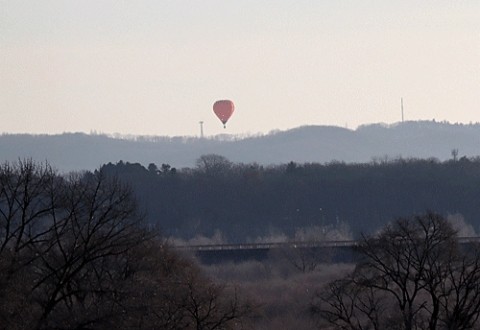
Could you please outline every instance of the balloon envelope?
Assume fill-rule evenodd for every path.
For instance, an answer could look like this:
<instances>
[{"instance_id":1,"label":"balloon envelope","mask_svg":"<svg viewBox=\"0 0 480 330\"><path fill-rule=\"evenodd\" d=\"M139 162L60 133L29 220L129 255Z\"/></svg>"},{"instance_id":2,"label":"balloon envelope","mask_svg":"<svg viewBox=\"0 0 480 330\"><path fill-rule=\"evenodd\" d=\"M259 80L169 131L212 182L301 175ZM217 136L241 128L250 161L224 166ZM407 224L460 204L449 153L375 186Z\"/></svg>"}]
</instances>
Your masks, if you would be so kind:
<instances>
[{"instance_id":1,"label":"balloon envelope","mask_svg":"<svg viewBox=\"0 0 480 330\"><path fill-rule=\"evenodd\" d=\"M227 122L233 113L235 108L234 104L232 101L228 100L220 100L215 102L213 106L213 110L216 115L224 125L224 128Z\"/></svg>"}]
</instances>

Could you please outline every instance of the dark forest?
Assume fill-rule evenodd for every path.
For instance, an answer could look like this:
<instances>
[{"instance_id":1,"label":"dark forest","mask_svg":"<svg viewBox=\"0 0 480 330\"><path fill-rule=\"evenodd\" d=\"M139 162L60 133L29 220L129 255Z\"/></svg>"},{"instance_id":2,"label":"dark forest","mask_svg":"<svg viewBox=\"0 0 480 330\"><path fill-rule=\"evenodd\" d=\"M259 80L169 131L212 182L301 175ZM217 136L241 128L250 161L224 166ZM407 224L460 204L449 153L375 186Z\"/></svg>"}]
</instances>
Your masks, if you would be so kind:
<instances>
[{"instance_id":1,"label":"dark forest","mask_svg":"<svg viewBox=\"0 0 480 330\"><path fill-rule=\"evenodd\" d=\"M143 166L137 163L120 162L102 166L103 170L131 183L148 215L148 223L160 226L164 235L188 239L198 235L209 237L219 232L231 243L250 241L275 234L283 234L290 238L301 228L319 227L330 228L349 226L354 238L373 233L396 217L423 213L431 209L445 216L453 215L460 216L477 229L478 201L480 194L480 159L463 157L444 161L433 159L377 159L367 163L290 163L273 166L253 164L234 163L222 156L210 154L199 158L194 168L175 169L167 164Z\"/></svg>"}]
</instances>

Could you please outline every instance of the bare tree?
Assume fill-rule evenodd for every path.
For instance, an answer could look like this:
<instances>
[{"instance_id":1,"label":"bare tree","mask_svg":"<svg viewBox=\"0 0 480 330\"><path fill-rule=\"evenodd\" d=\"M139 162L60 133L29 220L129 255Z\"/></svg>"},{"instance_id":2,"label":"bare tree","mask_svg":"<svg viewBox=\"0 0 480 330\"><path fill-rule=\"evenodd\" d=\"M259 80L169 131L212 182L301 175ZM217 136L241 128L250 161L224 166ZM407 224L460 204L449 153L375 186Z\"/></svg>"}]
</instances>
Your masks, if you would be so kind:
<instances>
[{"instance_id":1,"label":"bare tree","mask_svg":"<svg viewBox=\"0 0 480 330\"><path fill-rule=\"evenodd\" d=\"M318 242L302 242L298 243L285 243L279 248L274 250L271 255L278 263L290 266L296 271L304 273L315 271L321 264L324 264L330 261L332 253L331 249L324 247L320 247Z\"/></svg>"},{"instance_id":2,"label":"bare tree","mask_svg":"<svg viewBox=\"0 0 480 330\"><path fill-rule=\"evenodd\" d=\"M35 299L41 307L41 313L36 328L59 326L64 322L70 324L79 310L85 315L91 316L86 320L81 320L77 322L88 322L101 321L107 314L110 318L115 311L119 296L117 283L127 279L124 270L126 252L137 246L150 237L142 225L142 217L138 214L135 200L130 189L115 179L106 178L102 172L81 176L73 176L65 180L61 202L51 215L50 229L42 243L34 246L34 253L41 256L33 266L38 277L32 289ZM98 306L109 306L107 310L100 310ZM58 320L59 324L54 324Z\"/></svg>"},{"instance_id":3,"label":"bare tree","mask_svg":"<svg viewBox=\"0 0 480 330\"><path fill-rule=\"evenodd\" d=\"M343 224L336 227L330 226L311 226L297 229L293 239L286 243L279 249L272 252L273 258L277 259L281 262L293 266L294 269L303 273L315 271L321 265L330 262L333 256L333 249L321 245L330 240L340 240L351 239L348 227Z\"/></svg>"},{"instance_id":4,"label":"bare tree","mask_svg":"<svg viewBox=\"0 0 480 330\"><path fill-rule=\"evenodd\" d=\"M365 259L358 264L354 273L349 278L348 285L339 286L335 284L320 295L323 303L318 305L318 312L338 328L364 329L367 325L378 329L378 324L389 324L396 323L401 325L400 329L468 329L474 325L480 314L480 285L478 285L480 256L477 252L466 254L458 247L455 232L445 219L435 213L428 213L424 215L406 219L399 219L386 227L377 237L365 238L358 249ZM387 309L381 314L377 314L380 299L386 301L382 306ZM370 315L382 315L375 323ZM357 292L369 292L367 301L364 294L358 296ZM349 308L339 308L346 305Z\"/></svg>"},{"instance_id":5,"label":"bare tree","mask_svg":"<svg viewBox=\"0 0 480 330\"><path fill-rule=\"evenodd\" d=\"M37 164L30 160L26 160L15 163L5 163L0 166L0 302L0 327L14 329L29 325L36 310L32 309L26 314L25 310L31 307L29 284L34 282L35 276L30 270L30 266L37 261L40 255L36 253L32 253L33 247L42 243L49 232L50 228L48 224L56 200L51 198L50 192L54 190L58 184L54 170L47 164Z\"/></svg>"},{"instance_id":6,"label":"bare tree","mask_svg":"<svg viewBox=\"0 0 480 330\"><path fill-rule=\"evenodd\" d=\"M446 329L470 329L474 328L480 315L480 252L477 246L469 247L469 252L454 263L449 264L445 274L445 278L440 284L440 288L438 297L440 308L440 320L444 325Z\"/></svg>"},{"instance_id":7,"label":"bare tree","mask_svg":"<svg viewBox=\"0 0 480 330\"><path fill-rule=\"evenodd\" d=\"M136 204L130 189L116 180L104 176L102 172L92 174L76 175L66 178L59 176L48 164L43 165L27 160L12 164L3 164L0 168L0 267L1 271L0 296L9 303L0 305L0 317L4 328L71 328L75 326L98 323L104 318L112 316L117 297L115 290L120 287L114 282L124 280L121 267L125 262L125 252L137 246L149 237L142 225L142 216L138 214Z\"/></svg>"},{"instance_id":8,"label":"bare tree","mask_svg":"<svg viewBox=\"0 0 480 330\"><path fill-rule=\"evenodd\" d=\"M190 261L172 252L153 231L147 229L130 188L113 177L107 177L102 170L93 173L73 174L67 177L59 175L47 165L40 165L29 161L0 165L0 329L102 329L115 327L145 329L228 329L244 318L251 309L235 292L230 296L227 288L216 285L201 275L198 268Z\"/></svg>"},{"instance_id":9,"label":"bare tree","mask_svg":"<svg viewBox=\"0 0 480 330\"><path fill-rule=\"evenodd\" d=\"M242 324L247 321L254 311L253 305L239 295L235 287L216 284L202 275L199 268L190 260L176 254L166 245L151 242L143 247L150 251L141 251L142 260L132 259L135 264L131 267L137 269L127 304L130 310L138 310L142 317L131 318L125 323L134 328L153 328L177 330L198 329L210 330L219 329L240 329Z\"/></svg>"},{"instance_id":10,"label":"bare tree","mask_svg":"<svg viewBox=\"0 0 480 330\"><path fill-rule=\"evenodd\" d=\"M382 320L386 307L386 301L383 297L376 294L372 288L357 285L354 276L338 280L329 284L325 292L315 298L322 300L313 304L312 311L316 314L320 313L325 320L341 329L359 330L362 329L383 329L385 324ZM329 307L318 310L318 307L325 304Z\"/></svg>"},{"instance_id":11,"label":"bare tree","mask_svg":"<svg viewBox=\"0 0 480 330\"><path fill-rule=\"evenodd\" d=\"M435 329L438 318L439 308L435 293L442 280L445 265L449 264L456 251L455 233L448 223L441 217L431 212L423 216L418 216L413 219L400 219L387 226L378 238L365 239L359 248L360 252L367 257L367 261L358 266L365 270L360 273L365 275L362 283L389 294L395 301L401 313L405 329L413 329L423 319L428 318L428 325L430 329ZM424 296L428 295L432 296L430 301Z\"/></svg>"},{"instance_id":12,"label":"bare tree","mask_svg":"<svg viewBox=\"0 0 480 330\"><path fill-rule=\"evenodd\" d=\"M198 170L208 176L215 177L222 176L226 175L233 165L231 161L230 161L225 157L220 155L214 154L201 155L200 158L196 160L196 165Z\"/></svg>"},{"instance_id":13,"label":"bare tree","mask_svg":"<svg viewBox=\"0 0 480 330\"><path fill-rule=\"evenodd\" d=\"M30 160L28 160L13 164L5 163L0 166L0 256L7 259L7 255L11 257L11 267L10 271L14 271L18 267L12 267L15 263L20 262L19 268L22 262L20 260L27 247L38 242L48 229L43 225L44 219L50 216L53 207L50 197L50 191L55 188L55 173L49 165L38 165Z\"/></svg>"}]
</instances>

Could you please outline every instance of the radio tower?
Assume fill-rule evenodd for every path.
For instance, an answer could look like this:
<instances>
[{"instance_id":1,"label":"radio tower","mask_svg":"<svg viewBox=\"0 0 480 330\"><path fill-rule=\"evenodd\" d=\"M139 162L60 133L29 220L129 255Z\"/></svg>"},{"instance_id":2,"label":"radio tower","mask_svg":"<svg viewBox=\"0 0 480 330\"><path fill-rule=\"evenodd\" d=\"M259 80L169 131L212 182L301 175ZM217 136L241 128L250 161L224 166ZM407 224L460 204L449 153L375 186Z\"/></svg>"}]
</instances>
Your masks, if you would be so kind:
<instances>
[{"instance_id":1,"label":"radio tower","mask_svg":"<svg viewBox=\"0 0 480 330\"><path fill-rule=\"evenodd\" d=\"M204 137L203 128L203 123L205 122L201 121L199 122L200 126L200 137L202 138Z\"/></svg>"},{"instance_id":2,"label":"radio tower","mask_svg":"<svg viewBox=\"0 0 480 330\"><path fill-rule=\"evenodd\" d=\"M404 115L403 100L403 96L401 99L401 114L402 124L404 121Z\"/></svg>"}]
</instances>

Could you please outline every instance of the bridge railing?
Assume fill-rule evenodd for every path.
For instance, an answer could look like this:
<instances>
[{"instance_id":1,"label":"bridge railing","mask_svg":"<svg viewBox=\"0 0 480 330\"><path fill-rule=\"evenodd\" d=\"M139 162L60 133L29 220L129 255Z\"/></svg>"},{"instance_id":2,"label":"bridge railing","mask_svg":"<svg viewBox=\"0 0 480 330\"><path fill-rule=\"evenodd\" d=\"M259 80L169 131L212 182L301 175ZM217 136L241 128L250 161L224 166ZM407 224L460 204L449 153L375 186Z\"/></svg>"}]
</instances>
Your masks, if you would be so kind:
<instances>
[{"instance_id":1,"label":"bridge railing","mask_svg":"<svg viewBox=\"0 0 480 330\"><path fill-rule=\"evenodd\" d=\"M311 248L322 247L326 248L330 247L334 248L343 247L352 247L358 245L361 241L353 240L333 240L331 241L307 241L287 242L253 243L227 244L197 245L177 245L173 246L176 250L191 251L209 251L232 250L257 250L262 249L266 250L270 249L289 248ZM480 237L475 236L475 237L458 237L458 243L462 244L473 243L480 243Z\"/></svg>"},{"instance_id":2,"label":"bridge railing","mask_svg":"<svg viewBox=\"0 0 480 330\"><path fill-rule=\"evenodd\" d=\"M190 245L174 246L174 248L179 250L198 251L228 250L242 250L265 249L290 248L329 247L347 247L354 246L357 241L350 240L348 241L320 241L298 242L282 242L260 243L252 243L230 244L199 245Z\"/></svg>"}]
</instances>

